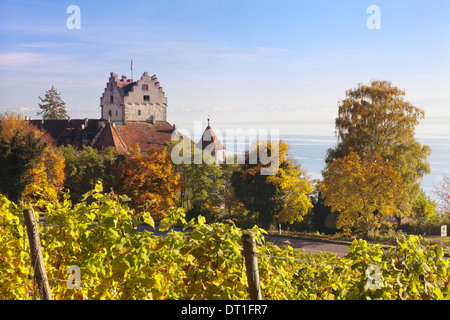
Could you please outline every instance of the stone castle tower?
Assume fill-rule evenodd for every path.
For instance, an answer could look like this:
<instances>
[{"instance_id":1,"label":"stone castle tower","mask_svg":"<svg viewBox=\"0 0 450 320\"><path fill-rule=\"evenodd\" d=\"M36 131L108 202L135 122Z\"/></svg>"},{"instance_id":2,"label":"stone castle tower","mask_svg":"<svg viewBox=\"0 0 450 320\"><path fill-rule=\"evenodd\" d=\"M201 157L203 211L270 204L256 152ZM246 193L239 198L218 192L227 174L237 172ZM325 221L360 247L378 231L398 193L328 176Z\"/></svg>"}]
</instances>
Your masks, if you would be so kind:
<instances>
[{"instance_id":1,"label":"stone castle tower","mask_svg":"<svg viewBox=\"0 0 450 320\"><path fill-rule=\"evenodd\" d=\"M119 124L124 124L127 122L147 122L154 123L157 121L167 121L167 99L159 82L155 75L149 77L148 72L144 72L140 79L134 82L125 76L119 78L117 74L111 72L110 78L100 99L101 115L103 119Z\"/></svg>"},{"instance_id":2,"label":"stone castle tower","mask_svg":"<svg viewBox=\"0 0 450 320\"><path fill-rule=\"evenodd\" d=\"M151 77L145 71L139 80L133 81L124 76L119 79L118 75L112 72L100 99L101 119L88 119L38 120L24 119L36 125L40 130L49 132L55 140L58 146L63 145L72 145L80 149L87 145L100 150L112 146L120 153L127 152L128 148L138 143L143 152L151 146L166 147L172 142L172 134L182 135L176 128L175 124L167 123L167 99L159 82L155 75ZM208 117L208 124L197 146L215 157L216 163L223 163L225 156L225 148L219 140L210 125Z\"/></svg>"}]
</instances>

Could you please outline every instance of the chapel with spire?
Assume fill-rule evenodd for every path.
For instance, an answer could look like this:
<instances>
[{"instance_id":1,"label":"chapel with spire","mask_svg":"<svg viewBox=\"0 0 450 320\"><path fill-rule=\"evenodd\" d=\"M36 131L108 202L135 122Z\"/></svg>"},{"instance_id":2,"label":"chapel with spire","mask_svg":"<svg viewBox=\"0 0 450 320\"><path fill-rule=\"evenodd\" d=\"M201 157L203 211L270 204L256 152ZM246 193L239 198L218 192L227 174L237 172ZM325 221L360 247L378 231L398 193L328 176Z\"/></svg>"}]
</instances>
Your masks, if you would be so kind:
<instances>
[{"instance_id":1,"label":"chapel with spire","mask_svg":"<svg viewBox=\"0 0 450 320\"><path fill-rule=\"evenodd\" d=\"M216 163L223 163L225 159L225 148L223 144L219 140L210 125L210 119L208 116L207 123L207 127L203 133L201 138L197 145L197 147L204 151L206 150L211 152L211 155L214 156Z\"/></svg>"}]
</instances>

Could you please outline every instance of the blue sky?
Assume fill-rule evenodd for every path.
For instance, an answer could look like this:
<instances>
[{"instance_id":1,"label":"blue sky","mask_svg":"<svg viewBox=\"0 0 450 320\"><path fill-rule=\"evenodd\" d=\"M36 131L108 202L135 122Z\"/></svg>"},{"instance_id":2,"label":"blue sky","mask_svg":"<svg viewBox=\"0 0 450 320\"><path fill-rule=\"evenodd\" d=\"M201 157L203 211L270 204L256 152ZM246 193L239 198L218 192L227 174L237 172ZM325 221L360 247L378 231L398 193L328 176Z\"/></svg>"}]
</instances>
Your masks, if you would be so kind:
<instances>
[{"instance_id":1,"label":"blue sky","mask_svg":"<svg viewBox=\"0 0 450 320\"><path fill-rule=\"evenodd\" d=\"M99 101L110 72L130 76L130 62L133 58L134 79L139 78L144 71L157 75L168 98L168 121L191 131L195 121L204 121L210 115L213 126L224 132L228 128L280 129L280 134L310 134L333 135L338 101L344 98L346 90L373 79L388 80L398 87L406 89L407 99L425 110L426 118L417 129L418 135L450 135L450 1L349 1L224 0L64 1L17 0L0 2L0 112L13 111L36 118L39 98L53 85L59 90L72 118L99 118L100 112ZM82 29L70 31L65 22L70 16L66 11L71 4L79 5ZM381 29L368 29L365 23L371 14L365 12L371 4L380 7Z\"/></svg>"}]
</instances>

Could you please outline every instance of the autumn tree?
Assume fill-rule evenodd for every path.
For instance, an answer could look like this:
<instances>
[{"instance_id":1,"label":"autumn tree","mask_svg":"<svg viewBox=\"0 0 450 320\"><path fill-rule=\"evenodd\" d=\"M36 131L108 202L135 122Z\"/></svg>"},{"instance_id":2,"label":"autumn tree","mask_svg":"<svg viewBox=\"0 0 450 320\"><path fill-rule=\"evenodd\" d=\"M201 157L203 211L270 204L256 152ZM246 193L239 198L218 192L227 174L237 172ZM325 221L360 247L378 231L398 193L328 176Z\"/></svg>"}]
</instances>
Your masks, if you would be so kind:
<instances>
[{"instance_id":1,"label":"autumn tree","mask_svg":"<svg viewBox=\"0 0 450 320\"><path fill-rule=\"evenodd\" d=\"M264 228L268 229L273 222L288 222L301 221L312 205L307 195L312 189L305 172L301 168L299 164L295 162L293 158L289 156L288 145L281 140L277 143L257 141L251 149L246 153L245 162L240 169L234 172L231 179L232 185L239 200L245 205L246 209L257 215L259 224ZM265 175L261 174L261 169L268 169L268 165L264 164L259 161L254 164L249 161L255 154L259 155L264 154L272 155L276 154L277 168L269 175Z\"/></svg>"},{"instance_id":2,"label":"autumn tree","mask_svg":"<svg viewBox=\"0 0 450 320\"><path fill-rule=\"evenodd\" d=\"M397 210L396 214L400 220L410 209L420 191L421 178L430 172L430 166L426 159L431 153L431 149L425 145L421 145L415 138L415 128L424 117L423 110L404 100L405 91L393 86L390 82L374 80L368 85L358 84L357 88L346 91L346 98L339 103L338 116L335 123L338 142L337 147L328 150L326 162L330 163L334 160L347 156L352 151L363 157L367 152L379 154L383 160L388 161L398 169L407 186L407 197L402 205L406 210Z\"/></svg>"},{"instance_id":3,"label":"autumn tree","mask_svg":"<svg viewBox=\"0 0 450 320\"><path fill-rule=\"evenodd\" d=\"M56 144L51 136L40 132L42 135L41 139L47 142L46 143L43 154L40 160L31 171L31 183L26 188L24 192L25 198L29 201L33 200L36 201L41 200L58 201L58 198L64 186L65 174L64 170L65 166L65 160Z\"/></svg>"},{"instance_id":4,"label":"autumn tree","mask_svg":"<svg viewBox=\"0 0 450 320\"><path fill-rule=\"evenodd\" d=\"M65 103L62 99L60 95L54 87L53 85L45 94L45 98L38 97L41 101L41 103L38 103L39 107L42 110L36 114L38 116L42 115L43 120L44 119L54 120L59 119L67 119L68 115L66 110Z\"/></svg>"},{"instance_id":5,"label":"autumn tree","mask_svg":"<svg viewBox=\"0 0 450 320\"><path fill-rule=\"evenodd\" d=\"M277 223L290 223L302 221L304 216L312 206L309 195L312 191L312 186L305 170L303 170L295 158L289 156L288 145L281 140L276 146L279 151L279 167L276 173L267 177L267 181L276 185L280 188L282 204L281 209L274 217ZM270 152L274 145L269 144L265 146Z\"/></svg>"},{"instance_id":6,"label":"autumn tree","mask_svg":"<svg viewBox=\"0 0 450 320\"><path fill-rule=\"evenodd\" d=\"M56 200L58 192L61 190L64 179L64 161L51 136L39 130L27 121L23 121L22 117L7 113L0 116L0 192L7 194L12 201L16 202L25 198Z\"/></svg>"},{"instance_id":7,"label":"autumn tree","mask_svg":"<svg viewBox=\"0 0 450 320\"><path fill-rule=\"evenodd\" d=\"M438 197L438 205L441 211L445 214L450 215L450 176L444 173L440 185L435 187L434 190L435 195Z\"/></svg>"},{"instance_id":8,"label":"autumn tree","mask_svg":"<svg viewBox=\"0 0 450 320\"><path fill-rule=\"evenodd\" d=\"M363 232L367 238L372 230L376 230L381 220L392 215L406 196L406 186L400 173L390 162L384 160L378 153L368 153L361 157L355 152L351 152L346 156L328 163L323 173L324 177L318 187L324 200L325 205L330 206L333 211L339 212L337 220L337 228L349 233L355 228Z\"/></svg>"},{"instance_id":9,"label":"autumn tree","mask_svg":"<svg viewBox=\"0 0 450 320\"><path fill-rule=\"evenodd\" d=\"M125 194L131 198L131 207L139 211L149 211L154 219L164 218L169 209L176 206L176 194L180 187L179 176L175 171L172 165L170 157L164 149L155 147L150 147L146 152L142 152L138 144L133 147L129 148L129 154L125 156L123 160L118 162L112 170L116 180L115 191L120 194Z\"/></svg>"},{"instance_id":10,"label":"autumn tree","mask_svg":"<svg viewBox=\"0 0 450 320\"><path fill-rule=\"evenodd\" d=\"M418 221L420 225L424 225L427 222L434 221L437 217L437 205L435 201L422 190L420 194L417 198L414 204L412 209L414 214L414 218Z\"/></svg>"}]
</instances>

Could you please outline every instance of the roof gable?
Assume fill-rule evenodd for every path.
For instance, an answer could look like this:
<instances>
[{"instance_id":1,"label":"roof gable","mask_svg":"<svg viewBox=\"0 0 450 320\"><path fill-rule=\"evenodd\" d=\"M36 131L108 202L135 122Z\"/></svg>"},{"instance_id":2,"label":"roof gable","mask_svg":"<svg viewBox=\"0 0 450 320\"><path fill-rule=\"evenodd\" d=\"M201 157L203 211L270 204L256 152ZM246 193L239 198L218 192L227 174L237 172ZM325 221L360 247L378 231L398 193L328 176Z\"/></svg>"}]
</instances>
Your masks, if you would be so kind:
<instances>
[{"instance_id":1,"label":"roof gable","mask_svg":"<svg viewBox=\"0 0 450 320\"><path fill-rule=\"evenodd\" d=\"M119 153L126 152L128 148L138 144L142 151L146 150L151 146L167 147L171 140L174 127L167 122L162 121L152 124L145 122L129 122L123 125L114 125L110 123L104 126L98 134L93 140L92 147L99 149L105 148L113 145Z\"/></svg>"},{"instance_id":2,"label":"roof gable","mask_svg":"<svg viewBox=\"0 0 450 320\"><path fill-rule=\"evenodd\" d=\"M200 140L197 145L203 150L212 143L214 144L214 150L225 150L225 148L219 140L212 129L211 126L208 125L203 134Z\"/></svg>"},{"instance_id":3,"label":"roof gable","mask_svg":"<svg viewBox=\"0 0 450 320\"><path fill-rule=\"evenodd\" d=\"M116 152L122 153L127 151L127 147L120 138L117 133L114 127L111 123L107 123L106 125L102 126L95 137L91 140L91 146L95 148L101 150L113 146L118 151Z\"/></svg>"}]
</instances>

